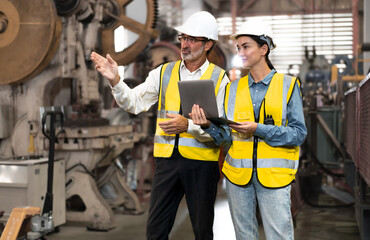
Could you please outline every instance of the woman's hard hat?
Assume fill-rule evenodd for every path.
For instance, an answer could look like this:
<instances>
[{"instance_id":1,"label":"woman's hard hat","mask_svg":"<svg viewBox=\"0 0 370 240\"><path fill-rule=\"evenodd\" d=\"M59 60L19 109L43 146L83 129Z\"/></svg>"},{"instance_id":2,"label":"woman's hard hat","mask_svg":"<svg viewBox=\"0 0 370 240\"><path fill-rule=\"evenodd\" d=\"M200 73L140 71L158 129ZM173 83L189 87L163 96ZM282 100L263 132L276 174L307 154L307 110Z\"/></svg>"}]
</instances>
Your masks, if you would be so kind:
<instances>
[{"instance_id":1,"label":"woman's hard hat","mask_svg":"<svg viewBox=\"0 0 370 240\"><path fill-rule=\"evenodd\" d=\"M254 35L259 37L267 43L271 51L272 50L277 47L276 46L276 45L273 41L273 37L272 30L270 26L270 25L263 21L259 20L247 20L247 21L243 23L239 30L238 29L237 33L230 36L231 39L236 40L239 36L244 35Z\"/></svg>"},{"instance_id":2,"label":"woman's hard hat","mask_svg":"<svg viewBox=\"0 0 370 240\"><path fill-rule=\"evenodd\" d=\"M208 12L204 11L200 11L200 12L195 13L188 17L184 24L180 26L174 28L179 32L195 37L203 37L214 40L218 40L218 26L217 21L214 17L213 15Z\"/></svg>"}]
</instances>

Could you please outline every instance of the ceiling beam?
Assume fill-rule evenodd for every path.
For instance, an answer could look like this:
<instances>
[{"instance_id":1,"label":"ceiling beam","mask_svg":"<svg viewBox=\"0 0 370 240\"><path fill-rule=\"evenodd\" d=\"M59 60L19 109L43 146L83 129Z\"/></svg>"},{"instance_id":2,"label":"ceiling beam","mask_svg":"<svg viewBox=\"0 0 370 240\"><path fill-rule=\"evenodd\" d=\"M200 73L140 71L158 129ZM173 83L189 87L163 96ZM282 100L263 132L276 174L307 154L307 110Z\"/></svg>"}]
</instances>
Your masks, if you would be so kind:
<instances>
[{"instance_id":1,"label":"ceiling beam","mask_svg":"<svg viewBox=\"0 0 370 240\"><path fill-rule=\"evenodd\" d=\"M309 9L306 8L303 3L299 0L294 0L297 4L298 5L305 11L309 12Z\"/></svg>"},{"instance_id":2,"label":"ceiling beam","mask_svg":"<svg viewBox=\"0 0 370 240\"><path fill-rule=\"evenodd\" d=\"M231 0L231 9L232 25L232 34L235 34L236 32L236 25L237 9L237 0Z\"/></svg>"},{"instance_id":3,"label":"ceiling beam","mask_svg":"<svg viewBox=\"0 0 370 240\"><path fill-rule=\"evenodd\" d=\"M238 12L237 16L238 15L241 15L242 11L243 12L251 6L257 1L255 0L250 0L244 4Z\"/></svg>"}]
</instances>

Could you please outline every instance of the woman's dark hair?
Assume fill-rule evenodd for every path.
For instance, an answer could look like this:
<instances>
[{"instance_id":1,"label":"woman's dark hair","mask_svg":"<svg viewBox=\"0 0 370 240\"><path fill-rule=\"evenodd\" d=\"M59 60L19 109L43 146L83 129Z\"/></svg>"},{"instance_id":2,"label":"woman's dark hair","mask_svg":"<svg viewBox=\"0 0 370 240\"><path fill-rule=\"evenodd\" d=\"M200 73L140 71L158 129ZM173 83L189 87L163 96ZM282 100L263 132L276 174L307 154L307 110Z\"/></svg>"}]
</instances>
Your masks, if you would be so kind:
<instances>
[{"instance_id":1,"label":"woman's dark hair","mask_svg":"<svg viewBox=\"0 0 370 240\"><path fill-rule=\"evenodd\" d=\"M259 38L261 37L254 35L241 35L237 37L243 36L247 36L251 38L261 47L265 44L268 46L268 50L265 56L265 59L267 63L269 68L271 69L275 69L270 60L269 59L268 54L269 56L270 51L270 47L269 47L267 42Z\"/></svg>"}]
</instances>

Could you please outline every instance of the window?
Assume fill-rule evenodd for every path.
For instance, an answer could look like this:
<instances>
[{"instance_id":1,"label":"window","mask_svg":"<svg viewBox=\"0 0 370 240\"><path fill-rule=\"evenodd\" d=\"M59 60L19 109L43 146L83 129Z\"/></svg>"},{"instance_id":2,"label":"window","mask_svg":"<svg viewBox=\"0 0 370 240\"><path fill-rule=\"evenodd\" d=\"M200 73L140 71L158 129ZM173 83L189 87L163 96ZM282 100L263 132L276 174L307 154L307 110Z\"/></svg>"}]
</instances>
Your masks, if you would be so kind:
<instances>
[{"instance_id":1,"label":"window","mask_svg":"<svg viewBox=\"0 0 370 240\"><path fill-rule=\"evenodd\" d=\"M236 20L236 28L239 28L243 21L250 19L257 18L261 19L271 24L274 36L274 41L278 47L270 53L270 58L275 68L282 73L298 74L300 65L302 64L305 58L305 46L309 50L311 57L313 48L315 46L316 55L321 55L325 57L329 63L338 55L345 55L352 59L353 55L352 45L353 37L353 31L352 26L353 22L352 13L335 13L331 14L319 14L293 15L265 16L245 18L238 17ZM230 35L232 30L231 17L218 18L220 35Z\"/></svg>"}]
</instances>

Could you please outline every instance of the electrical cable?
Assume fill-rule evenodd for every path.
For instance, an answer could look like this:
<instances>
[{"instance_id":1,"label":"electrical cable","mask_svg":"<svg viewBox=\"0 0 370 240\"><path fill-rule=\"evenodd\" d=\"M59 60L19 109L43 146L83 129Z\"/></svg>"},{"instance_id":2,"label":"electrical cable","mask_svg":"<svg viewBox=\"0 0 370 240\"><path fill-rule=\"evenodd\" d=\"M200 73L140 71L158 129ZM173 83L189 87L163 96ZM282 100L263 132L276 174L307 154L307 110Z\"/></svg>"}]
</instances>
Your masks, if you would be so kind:
<instances>
[{"instance_id":1,"label":"electrical cable","mask_svg":"<svg viewBox=\"0 0 370 240\"><path fill-rule=\"evenodd\" d=\"M344 176L343 175L334 173L330 170L325 167L324 166L318 159L316 155L317 154L314 154L310 145L306 140L304 144L304 145L310 153L313 158L314 162L323 170L323 172L333 177L334 181L341 181L341 184L345 184L346 185L348 189L345 190L351 189L350 188L347 184L343 183L339 178ZM351 207L355 204L353 203L346 204L340 205L323 205L312 203L308 198L310 191L307 191L305 195L304 193L302 196L305 202L309 205L316 208L342 208ZM348 191L352 194L353 194L353 191ZM301 156L300 160L300 162L302 158ZM306 153L307 155L307 150Z\"/></svg>"},{"instance_id":2,"label":"electrical cable","mask_svg":"<svg viewBox=\"0 0 370 240\"><path fill-rule=\"evenodd\" d=\"M96 162L98 163L95 164L94 171L96 177L97 175L97 169L100 163L104 161L106 157L110 154L111 151L115 149L115 146L113 146L108 149L108 150L100 160Z\"/></svg>"},{"instance_id":3,"label":"electrical cable","mask_svg":"<svg viewBox=\"0 0 370 240\"><path fill-rule=\"evenodd\" d=\"M304 196L303 194L303 199L305 203L306 203L312 207L319 208L345 208L354 206L354 203L345 204L339 205L330 205L316 204L310 201L308 197L310 192L308 191Z\"/></svg>"},{"instance_id":4,"label":"electrical cable","mask_svg":"<svg viewBox=\"0 0 370 240\"><path fill-rule=\"evenodd\" d=\"M88 170L86 166L81 163L78 163L74 165L67 169L66 168L66 173L68 172L74 168L78 166L81 166L85 171L87 173L94 179L96 178L96 176Z\"/></svg>"}]
</instances>

